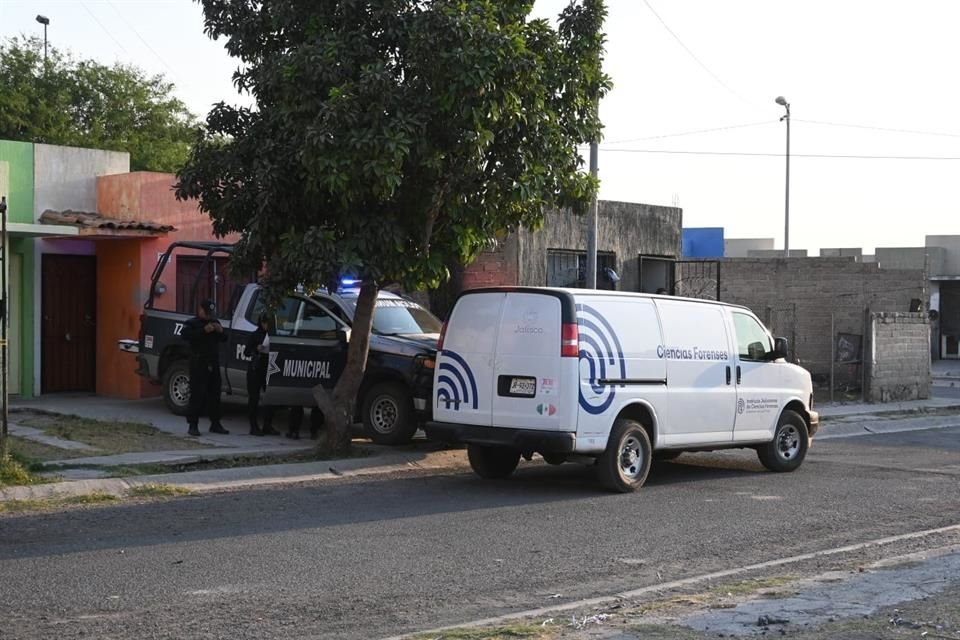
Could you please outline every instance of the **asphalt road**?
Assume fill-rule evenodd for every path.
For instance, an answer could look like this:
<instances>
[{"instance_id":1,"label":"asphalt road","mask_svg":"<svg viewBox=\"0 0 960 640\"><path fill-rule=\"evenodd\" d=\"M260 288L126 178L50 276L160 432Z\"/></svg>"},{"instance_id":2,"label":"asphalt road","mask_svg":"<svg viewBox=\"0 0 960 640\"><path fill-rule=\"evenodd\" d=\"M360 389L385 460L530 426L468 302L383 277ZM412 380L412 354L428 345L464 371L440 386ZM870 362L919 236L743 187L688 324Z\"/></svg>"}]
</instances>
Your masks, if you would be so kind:
<instances>
[{"instance_id":1,"label":"asphalt road","mask_svg":"<svg viewBox=\"0 0 960 640\"><path fill-rule=\"evenodd\" d=\"M532 608L906 532L955 524L960 520L960 428L824 441L815 445L801 470L781 475L764 472L751 451L685 455L671 463L659 463L642 491L629 496L601 493L586 467L524 466L510 482L484 482L467 473L441 476L407 475L390 479L329 482L38 515L0 517L0 638L258 638L374 638Z\"/></svg>"}]
</instances>

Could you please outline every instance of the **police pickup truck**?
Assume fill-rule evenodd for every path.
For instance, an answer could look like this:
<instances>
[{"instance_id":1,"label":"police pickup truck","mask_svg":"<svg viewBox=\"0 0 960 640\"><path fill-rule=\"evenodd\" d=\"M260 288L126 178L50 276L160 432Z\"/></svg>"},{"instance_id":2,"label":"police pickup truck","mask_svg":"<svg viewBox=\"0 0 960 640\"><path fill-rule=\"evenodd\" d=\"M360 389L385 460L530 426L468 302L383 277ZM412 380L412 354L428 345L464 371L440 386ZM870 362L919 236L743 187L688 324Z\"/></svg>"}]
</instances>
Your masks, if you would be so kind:
<instances>
[{"instance_id":1,"label":"police pickup truck","mask_svg":"<svg viewBox=\"0 0 960 640\"><path fill-rule=\"evenodd\" d=\"M229 334L220 355L224 393L245 396L248 359L243 351L247 339L256 328L256 320L267 308L261 286L251 283L231 284L225 267L233 246L223 243L175 242L159 258L151 279L151 290L142 315L138 341L121 340L119 349L137 354L137 373L162 387L162 394L171 412L184 416L189 402L188 346L180 333L199 301L208 298L215 300L218 318ZM357 404L358 416L367 435L377 443L397 444L409 441L422 423L429 418L433 371L441 322L416 302L381 290L376 303L368 361ZM344 369L351 326L359 291L347 289L336 292L296 293L283 298L272 314L267 391L262 395L261 404L283 406L316 406L310 389L318 383L332 389ZM167 290L175 289L177 300L165 301Z\"/></svg>"}]
</instances>

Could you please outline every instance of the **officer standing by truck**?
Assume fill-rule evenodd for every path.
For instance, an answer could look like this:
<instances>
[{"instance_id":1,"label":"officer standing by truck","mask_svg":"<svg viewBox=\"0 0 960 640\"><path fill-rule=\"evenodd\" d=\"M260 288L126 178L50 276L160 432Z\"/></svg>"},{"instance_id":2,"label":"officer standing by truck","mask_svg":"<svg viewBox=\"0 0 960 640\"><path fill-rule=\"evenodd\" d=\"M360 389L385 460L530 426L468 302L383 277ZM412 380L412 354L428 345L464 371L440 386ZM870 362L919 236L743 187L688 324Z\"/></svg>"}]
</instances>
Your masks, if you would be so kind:
<instances>
[{"instance_id":1,"label":"officer standing by truck","mask_svg":"<svg viewBox=\"0 0 960 640\"><path fill-rule=\"evenodd\" d=\"M189 428L188 435L199 436L198 424L200 416L206 409L211 422L210 432L220 434L230 433L220 423L220 405L221 383L219 350L221 342L225 342L227 337L222 326L215 318L215 303L211 300L205 300L199 304L197 315L185 323L181 335L188 342L190 349L189 363L190 383L190 397L187 418Z\"/></svg>"},{"instance_id":2,"label":"officer standing by truck","mask_svg":"<svg viewBox=\"0 0 960 640\"><path fill-rule=\"evenodd\" d=\"M270 347L270 318L267 313L263 313L259 316L257 329L246 342L244 354L249 360L246 378L247 384L248 416L250 427L250 436L280 435L272 426L274 408L268 405L264 407L263 428L258 425L258 417L261 392L266 390Z\"/></svg>"}]
</instances>

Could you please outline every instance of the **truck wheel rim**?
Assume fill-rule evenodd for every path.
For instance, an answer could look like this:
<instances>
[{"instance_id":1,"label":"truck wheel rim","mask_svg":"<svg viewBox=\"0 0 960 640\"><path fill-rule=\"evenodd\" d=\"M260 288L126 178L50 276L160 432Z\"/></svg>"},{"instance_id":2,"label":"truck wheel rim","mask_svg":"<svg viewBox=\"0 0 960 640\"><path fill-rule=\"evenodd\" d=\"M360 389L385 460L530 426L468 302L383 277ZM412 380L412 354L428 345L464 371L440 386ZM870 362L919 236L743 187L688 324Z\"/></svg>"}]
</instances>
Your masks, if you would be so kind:
<instances>
[{"instance_id":1,"label":"truck wheel rim","mask_svg":"<svg viewBox=\"0 0 960 640\"><path fill-rule=\"evenodd\" d=\"M374 401L371 406L370 412L371 422L375 430L379 433L386 434L392 432L395 428L399 413L399 407L395 400L389 396L379 396Z\"/></svg>"},{"instance_id":2,"label":"truck wheel rim","mask_svg":"<svg viewBox=\"0 0 960 640\"><path fill-rule=\"evenodd\" d=\"M170 387L170 394L175 403L181 406L186 406L189 402L190 393L189 382L189 376L182 374L178 374L172 378Z\"/></svg>"},{"instance_id":3,"label":"truck wheel rim","mask_svg":"<svg viewBox=\"0 0 960 640\"><path fill-rule=\"evenodd\" d=\"M641 475L644 463L642 453L642 447L639 440L636 437L630 436L623 441L620 449L619 462L621 474L628 479L635 479Z\"/></svg>"},{"instance_id":4,"label":"truck wheel rim","mask_svg":"<svg viewBox=\"0 0 960 640\"><path fill-rule=\"evenodd\" d=\"M785 425L780 432L777 443L777 449L780 456L785 460L790 460L796 457L800 448L800 437L798 429L792 425Z\"/></svg>"}]
</instances>

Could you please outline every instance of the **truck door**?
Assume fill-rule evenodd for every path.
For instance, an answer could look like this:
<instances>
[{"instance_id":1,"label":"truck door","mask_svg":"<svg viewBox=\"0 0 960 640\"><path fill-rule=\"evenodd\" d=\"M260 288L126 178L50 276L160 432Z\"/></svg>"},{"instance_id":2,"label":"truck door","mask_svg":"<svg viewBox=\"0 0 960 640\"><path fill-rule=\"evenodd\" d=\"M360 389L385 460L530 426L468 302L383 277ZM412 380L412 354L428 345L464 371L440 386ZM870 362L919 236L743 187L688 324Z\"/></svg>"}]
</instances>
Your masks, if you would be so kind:
<instances>
[{"instance_id":1,"label":"truck door","mask_svg":"<svg viewBox=\"0 0 960 640\"><path fill-rule=\"evenodd\" d=\"M779 416L784 395L782 375L783 367L774 362L767 361L767 354L773 351L773 344L769 333L752 315L733 310L731 314L737 347L735 380L737 392L737 410L733 440L762 440L770 438Z\"/></svg>"},{"instance_id":2,"label":"truck door","mask_svg":"<svg viewBox=\"0 0 960 640\"><path fill-rule=\"evenodd\" d=\"M345 326L316 302L304 298L287 297L278 311L275 335L271 336L270 358L267 376L267 390L263 397L266 404L279 404L295 406L315 406L311 390L318 383L331 390L342 373L346 362L347 344L343 339Z\"/></svg>"}]
</instances>

